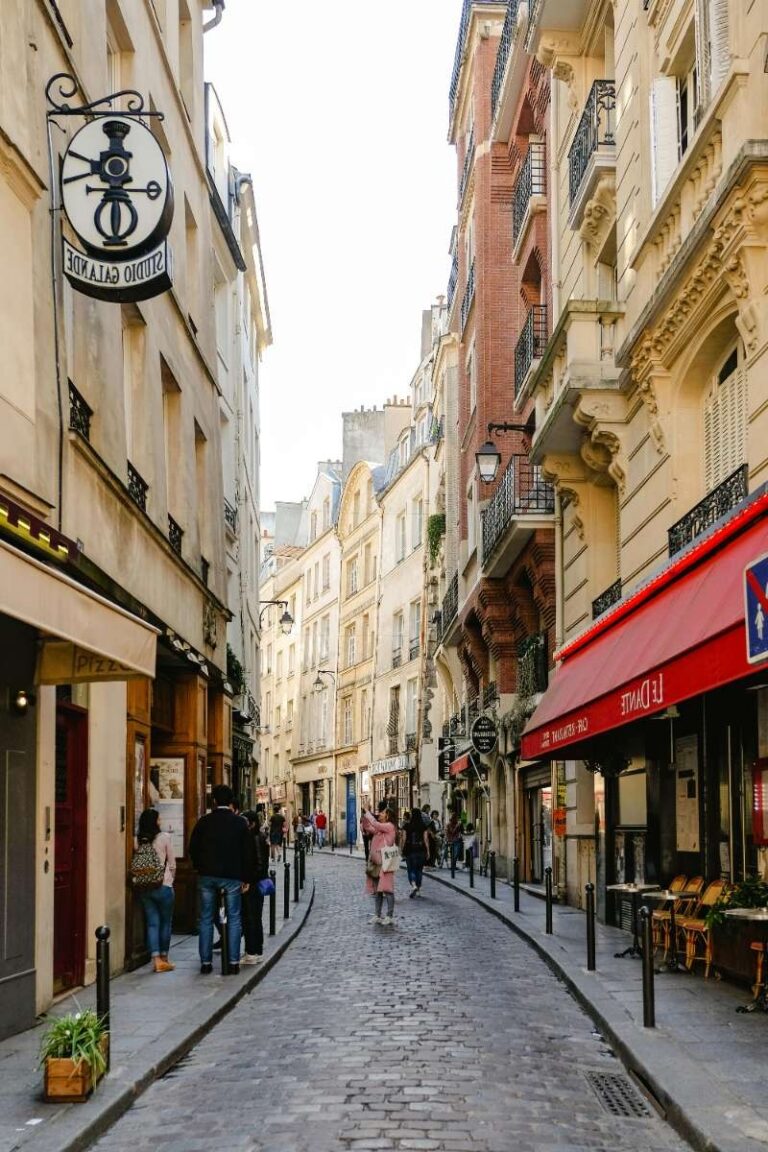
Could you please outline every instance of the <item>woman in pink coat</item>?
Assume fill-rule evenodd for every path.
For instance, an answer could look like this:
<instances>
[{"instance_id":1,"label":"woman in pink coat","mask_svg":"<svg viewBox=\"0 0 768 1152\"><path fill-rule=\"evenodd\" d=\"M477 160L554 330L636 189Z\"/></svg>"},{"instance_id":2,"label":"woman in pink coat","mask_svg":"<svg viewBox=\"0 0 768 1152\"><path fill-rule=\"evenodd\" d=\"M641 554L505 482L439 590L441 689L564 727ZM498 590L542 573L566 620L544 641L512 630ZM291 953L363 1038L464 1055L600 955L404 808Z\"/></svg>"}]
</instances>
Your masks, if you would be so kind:
<instances>
[{"instance_id":1,"label":"woman in pink coat","mask_svg":"<svg viewBox=\"0 0 768 1152\"><path fill-rule=\"evenodd\" d=\"M379 814L380 819L376 819L370 812L364 813L361 822L363 833L374 834L370 846L369 861L380 866L382 848L395 845L397 833L390 811L385 807ZM389 926L393 924L395 878L394 872L380 873L377 878L366 877L366 891L375 896L375 914L371 922ZM382 916L382 908L386 900L386 914Z\"/></svg>"}]
</instances>

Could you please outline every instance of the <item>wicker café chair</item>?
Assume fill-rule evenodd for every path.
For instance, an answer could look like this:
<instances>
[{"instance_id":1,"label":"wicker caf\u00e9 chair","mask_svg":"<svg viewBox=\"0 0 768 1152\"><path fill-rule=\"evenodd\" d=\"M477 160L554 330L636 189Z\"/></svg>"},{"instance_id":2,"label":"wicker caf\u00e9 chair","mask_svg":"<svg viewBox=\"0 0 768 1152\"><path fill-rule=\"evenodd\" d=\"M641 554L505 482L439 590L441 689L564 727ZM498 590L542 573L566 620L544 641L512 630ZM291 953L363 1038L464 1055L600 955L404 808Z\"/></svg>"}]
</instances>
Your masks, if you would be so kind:
<instances>
[{"instance_id":1,"label":"wicker caf\u00e9 chair","mask_svg":"<svg viewBox=\"0 0 768 1152\"><path fill-rule=\"evenodd\" d=\"M712 945L711 934L704 918L706 912L726 894L729 888L727 881L717 880L708 884L692 915L685 915L677 918L677 926L685 937L685 965L690 971L697 960L703 961L705 965L705 978L708 978L712 957Z\"/></svg>"},{"instance_id":2,"label":"wicker caf\u00e9 chair","mask_svg":"<svg viewBox=\"0 0 768 1152\"><path fill-rule=\"evenodd\" d=\"M658 909L652 912L652 925L654 954L663 944L664 950L663 959L666 960L670 944L670 923L671 915L669 909ZM667 889L671 892L681 892L685 889L688 882L686 874L677 874L670 883Z\"/></svg>"}]
</instances>

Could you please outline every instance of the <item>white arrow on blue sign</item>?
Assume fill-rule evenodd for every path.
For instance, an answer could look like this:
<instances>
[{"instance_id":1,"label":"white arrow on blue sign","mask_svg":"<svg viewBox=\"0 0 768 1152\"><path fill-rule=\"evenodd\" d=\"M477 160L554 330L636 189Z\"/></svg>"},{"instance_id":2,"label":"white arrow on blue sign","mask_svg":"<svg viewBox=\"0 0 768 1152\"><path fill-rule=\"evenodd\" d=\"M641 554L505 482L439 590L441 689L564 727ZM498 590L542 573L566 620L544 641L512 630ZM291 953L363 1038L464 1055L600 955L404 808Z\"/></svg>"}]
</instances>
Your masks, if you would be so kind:
<instances>
[{"instance_id":1,"label":"white arrow on blue sign","mask_svg":"<svg viewBox=\"0 0 768 1152\"><path fill-rule=\"evenodd\" d=\"M749 663L757 663L768 659L768 553L754 561L744 569L745 618L747 644L747 659Z\"/></svg>"}]
</instances>

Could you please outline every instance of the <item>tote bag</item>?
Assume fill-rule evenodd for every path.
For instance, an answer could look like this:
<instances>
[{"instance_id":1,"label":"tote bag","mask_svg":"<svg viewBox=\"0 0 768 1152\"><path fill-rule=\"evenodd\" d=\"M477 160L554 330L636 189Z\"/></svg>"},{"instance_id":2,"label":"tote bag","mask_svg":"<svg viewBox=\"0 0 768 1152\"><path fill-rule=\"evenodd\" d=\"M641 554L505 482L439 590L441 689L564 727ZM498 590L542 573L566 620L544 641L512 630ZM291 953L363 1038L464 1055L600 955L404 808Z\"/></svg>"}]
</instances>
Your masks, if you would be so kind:
<instances>
[{"instance_id":1,"label":"tote bag","mask_svg":"<svg viewBox=\"0 0 768 1152\"><path fill-rule=\"evenodd\" d=\"M400 852L396 845L395 846L381 848L381 873L393 873L398 870L400 863Z\"/></svg>"}]
</instances>

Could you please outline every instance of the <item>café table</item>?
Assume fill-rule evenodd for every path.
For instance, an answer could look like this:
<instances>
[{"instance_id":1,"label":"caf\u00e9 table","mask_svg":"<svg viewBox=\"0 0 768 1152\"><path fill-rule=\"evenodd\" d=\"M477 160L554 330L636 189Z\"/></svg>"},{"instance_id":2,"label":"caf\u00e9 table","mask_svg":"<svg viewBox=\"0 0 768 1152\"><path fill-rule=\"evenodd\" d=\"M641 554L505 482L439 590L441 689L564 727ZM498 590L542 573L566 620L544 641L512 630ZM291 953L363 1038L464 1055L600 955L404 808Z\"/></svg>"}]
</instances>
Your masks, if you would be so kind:
<instances>
[{"instance_id":1,"label":"caf\u00e9 table","mask_svg":"<svg viewBox=\"0 0 768 1152\"><path fill-rule=\"evenodd\" d=\"M680 962L677 946L676 923L676 906L683 899L690 900L690 893L687 894L683 891L673 891L664 889L646 891L643 898L653 900L665 905L669 903L670 916L671 950L669 958L663 962L655 972L659 973L666 971L673 973L688 973L686 966Z\"/></svg>"},{"instance_id":2,"label":"caf\u00e9 table","mask_svg":"<svg viewBox=\"0 0 768 1152\"><path fill-rule=\"evenodd\" d=\"M632 931L633 937L631 945L621 952L615 953L615 958L622 958L627 956L636 957L643 957L642 949L639 938L638 927L638 898L645 893L659 889L660 885L654 884L620 883L606 886L606 890L630 896L632 905Z\"/></svg>"},{"instance_id":3,"label":"caf\u00e9 table","mask_svg":"<svg viewBox=\"0 0 768 1152\"><path fill-rule=\"evenodd\" d=\"M761 930L764 949L762 972L762 979L755 997L751 1002L736 1009L737 1012L744 1013L759 1011L768 1012L768 907L760 908L735 908L725 909L726 917L757 924Z\"/></svg>"}]
</instances>

